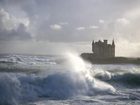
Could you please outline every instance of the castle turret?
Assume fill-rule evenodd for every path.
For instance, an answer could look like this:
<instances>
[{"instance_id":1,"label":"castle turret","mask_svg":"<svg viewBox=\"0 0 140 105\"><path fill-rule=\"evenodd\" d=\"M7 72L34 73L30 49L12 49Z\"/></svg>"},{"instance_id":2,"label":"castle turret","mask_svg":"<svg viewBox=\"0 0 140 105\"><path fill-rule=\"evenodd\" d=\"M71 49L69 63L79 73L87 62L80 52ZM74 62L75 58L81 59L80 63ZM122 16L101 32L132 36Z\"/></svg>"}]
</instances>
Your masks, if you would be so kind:
<instances>
[{"instance_id":1,"label":"castle turret","mask_svg":"<svg viewBox=\"0 0 140 105\"><path fill-rule=\"evenodd\" d=\"M114 40L113 38L112 45L113 46L115 46Z\"/></svg>"},{"instance_id":2,"label":"castle turret","mask_svg":"<svg viewBox=\"0 0 140 105\"><path fill-rule=\"evenodd\" d=\"M92 51L94 54L94 39L92 42Z\"/></svg>"},{"instance_id":3,"label":"castle turret","mask_svg":"<svg viewBox=\"0 0 140 105\"><path fill-rule=\"evenodd\" d=\"M115 43L113 38L112 45L112 56L115 57Z\"/></svg>"}]
</instances>

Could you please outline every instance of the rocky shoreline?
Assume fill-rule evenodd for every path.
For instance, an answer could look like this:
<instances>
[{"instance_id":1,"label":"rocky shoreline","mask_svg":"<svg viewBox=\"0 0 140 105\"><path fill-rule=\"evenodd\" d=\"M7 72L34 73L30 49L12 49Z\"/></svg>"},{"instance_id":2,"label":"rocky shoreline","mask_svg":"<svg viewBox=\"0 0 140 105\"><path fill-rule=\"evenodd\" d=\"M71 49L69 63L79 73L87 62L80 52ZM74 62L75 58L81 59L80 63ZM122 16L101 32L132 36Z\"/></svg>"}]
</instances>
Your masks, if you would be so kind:
<instances>
[{"instance_id":1,"label":"rocky shoreline","mask_svg":"<svg viewBox=\"0 0 140 105\"><path fill-rule=\"evenodd\" d=\"M95 54L91 53L82 53L80 56L85 60L93 64L140 64L140 58L135 58L121 57L117 57L103 58L97 57L93 55Z\"/></svg>"}]
</instances>

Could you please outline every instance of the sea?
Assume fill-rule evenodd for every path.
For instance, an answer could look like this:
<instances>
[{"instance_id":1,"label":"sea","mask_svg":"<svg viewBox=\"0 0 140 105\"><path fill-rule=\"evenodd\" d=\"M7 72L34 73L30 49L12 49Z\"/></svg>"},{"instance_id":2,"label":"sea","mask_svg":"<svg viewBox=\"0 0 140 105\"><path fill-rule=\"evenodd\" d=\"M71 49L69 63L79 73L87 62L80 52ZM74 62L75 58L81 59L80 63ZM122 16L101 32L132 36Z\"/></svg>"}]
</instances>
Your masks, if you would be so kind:
<instances>
[{"instance_id":1,"label":"sea","mask_svg":"<svg viewBox=\"0 0 140 105\"><path fill-rule=\"evenodd\" d=\"M85 61L76 53L67 52L61 55L38 55L16 54L1 54L0 57L0 105L140 105L140 65L128 64L91 64Z\"/></svg>"}]
</instances>

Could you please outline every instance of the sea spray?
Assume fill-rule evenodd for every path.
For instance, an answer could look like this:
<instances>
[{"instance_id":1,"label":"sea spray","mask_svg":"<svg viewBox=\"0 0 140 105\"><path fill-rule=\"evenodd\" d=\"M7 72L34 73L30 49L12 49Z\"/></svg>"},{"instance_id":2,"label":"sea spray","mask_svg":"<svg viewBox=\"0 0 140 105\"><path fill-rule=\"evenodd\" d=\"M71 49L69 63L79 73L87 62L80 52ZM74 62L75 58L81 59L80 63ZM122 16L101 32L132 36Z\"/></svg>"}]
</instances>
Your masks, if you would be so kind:
<instances>
[{"instance_id":1,"label":"sea spray","mask_svg":"<svg viewBox=\"0 0 140 105\"><path fill-rule=\"evenodd\" d=\"M86 81L86 87L88 88L88 92L92 92L90 91L93 90L93 92L98 92L96 91L101 92L109 92L111 93L116 91L114 87L109 84L102 81L98 80L93 77L93 74L91 68L92 68L91 64L87 63L89 62L85 62L77 55L79 54L67 52L66 55L69 61L70 65L72 69L72 71L70 71L76 73L78 77L82 78L83 81Z\"/></svg>"},{"instance_id":2,"label":"sea spray","mask_svg":"<svg viewBox=\"0 0 140 105\"><path fill-rule=\"evenodd\" d=\"M42 73L30 73L19 73L15 72L11 73L6 72L4 73L0 73L0 90L2 94L0 94L0 104L5 105L3 104L14 105L31 101L35 101L40 99L41 98L53 99L62 100L79 95L96 95L102 93L110 93L115 92L115 89L110 85L104 82L98 80L94 78L94 75L92 75L91 65L89 63L85 63L77 54L71 53L67 53L65 54L66 58L65 67L62 69L64 70L58 69L62 72L58 72L56 67L55 70L56 72L49 74L47 70L42 72L47 72L45 73L49 75L42 75Z\"/></svg>"}]
</instances>

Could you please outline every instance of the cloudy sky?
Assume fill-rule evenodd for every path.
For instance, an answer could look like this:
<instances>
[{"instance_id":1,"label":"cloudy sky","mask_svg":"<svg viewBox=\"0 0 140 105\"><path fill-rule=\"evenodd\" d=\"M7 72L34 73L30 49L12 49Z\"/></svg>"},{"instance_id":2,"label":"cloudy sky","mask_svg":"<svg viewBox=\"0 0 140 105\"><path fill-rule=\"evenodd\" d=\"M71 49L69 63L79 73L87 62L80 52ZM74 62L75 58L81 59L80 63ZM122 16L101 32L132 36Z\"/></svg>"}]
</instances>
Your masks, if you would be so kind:
<instances>
[{"instance_id":1,"label":"cloudy sky","mask_svg":"<svg viewBox=\"0 0 140 105\"><path fill-rule=\"evenodd\" d=\"M84 51L85 52L91 52L91 44L92 40L108 39L110 43L114 37L116 44L116 56L140 56L140 0L0 0L0 53L19 53L42 54L49 54L53 53L53 54L62 52L65 50L74 50L80 53Z\"/></svg>"}]
</instances>

